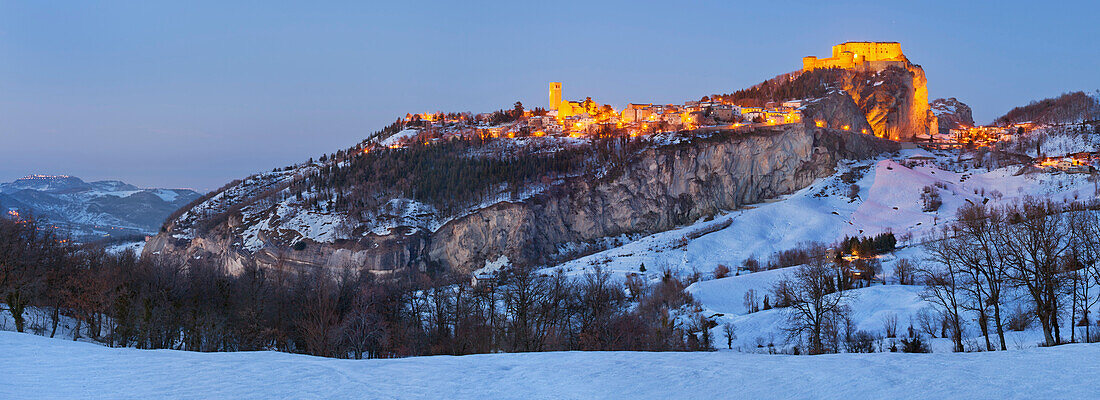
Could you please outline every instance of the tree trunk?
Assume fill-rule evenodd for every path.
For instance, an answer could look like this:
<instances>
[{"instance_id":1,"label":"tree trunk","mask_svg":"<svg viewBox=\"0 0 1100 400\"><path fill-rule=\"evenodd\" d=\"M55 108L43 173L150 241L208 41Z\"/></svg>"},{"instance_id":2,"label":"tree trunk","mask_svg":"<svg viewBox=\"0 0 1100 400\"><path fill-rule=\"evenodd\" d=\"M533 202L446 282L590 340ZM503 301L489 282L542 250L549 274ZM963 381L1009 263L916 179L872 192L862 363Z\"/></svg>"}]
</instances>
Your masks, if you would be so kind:
<instances>
[{"instance_id":1,"label":"tree trunk","mask_svg":"<svg viewBox=\"0 0 1100 400\"><path fill-rule=\"evenodd\" d=\"M1057 301L1057 297L1053 285L1051 285L1048 294L1051 305L1048 311L1050 316L1051 323L1054 333L1055 345L1062 343L1060 332L1060 327L1058 321L1058 311L1059 309Z\"/></svg>"},{"instance_id":2,"label":"tree trunk","mask_svg":"<svg viewBox=\"0 0 1100 400\"><path fill-rule=\"evenodd\" d=\"M1000 344L1000 349L1003 351L1007 350L1004 333L1003 324L1000 311L999 300L999 294L996 299L998 300L993 302L995 323Z\"/></svg>"},{"instance_id":3,"label":"tree trunk","mask_svg":"<svg viewBox=\"0 0 1100 400\"><path fill-rule=\"evenodd\" d=\"M9 311L12 316L18 333L24 333L25 323L24 313L26 304L22 296L20 291L16 290L9 293L6 299L9 306Z\"/></svg>"},{"instance_id":4,"label":"tree trunk","mask_svg":"<svg viewBox=\"0 0 1100 400\"><path fill-rule=\"evenodd\" d=\"M51 318L51 329L50 338L54 338L57 328L59 324L59 307L55 306L52 311Z\"/></svg>"},{"instance_id":5,"label":"tree trunk","mask_svg":"<svg viewBox=\"0 0 1100 400\"><path fill-rule=\"evenodd\" d=\"M986 347L987 351L993 351L993 347L991 343L988 326L988 318L984 310L979 312L979 325L985 340Z\"/></svg>"},{"instance_id":6,"label":"tree trunk","mask_svg":"<svg viewBox=\"0 0 1100 400\"><path fill-rule=\"evenodd\" d=\"M959 312L957 304L953 306L954 310L952 315L952 319L954 331L953 334L953 339L955 343L955 352L963 352L964 348L962 342L962 338L961 323L959 319Z\"/></svg>"},{"instance_id":7,"label":"tree trunk","mask_svg":"<svg viewBox=\"0 0 1100 400\"><path fill-rule=\"evenodd\" d=\"M1036 310L1037 316L1042 326L1044 337L1045 343L1047 346L1051 346L1055 345L1054 337L1052 331L1051 322L1047 311L1043 309L1045 306L1039 306Z\"/></svg>"},{"instance_id":8,"label":"tree trunk","mask_svg":"<svg viewBox=\"0 0 1100 400\"><path fill-rule=\"evenodd\" d=\"M1071 332L1071 338L1070 342L1075 344L1076 340L1075 338L1076 326L1076 314L1078 302L1077 299L1077 289L1079 278L1075 272L1073 283L1072 293L1071 300L1071 320L1070 318L1071 326L1070 324Z\"/></svg>"}]
</instances>

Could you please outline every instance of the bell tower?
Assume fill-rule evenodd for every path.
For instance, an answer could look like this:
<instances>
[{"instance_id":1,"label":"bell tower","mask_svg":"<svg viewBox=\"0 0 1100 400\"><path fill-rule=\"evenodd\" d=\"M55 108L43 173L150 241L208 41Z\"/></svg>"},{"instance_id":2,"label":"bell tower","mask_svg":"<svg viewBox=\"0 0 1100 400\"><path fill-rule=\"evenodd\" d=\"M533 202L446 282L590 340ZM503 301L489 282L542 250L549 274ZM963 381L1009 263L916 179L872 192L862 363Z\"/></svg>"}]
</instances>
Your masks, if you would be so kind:
<instances>
[{"instance_id":1,"label":"bell tower","mask_svg":"<svg viewBox=\"0 0 1100 400\"><path fill-rule=\"evenodd\" d=\"M557 110L561 102L562 96L562 82L549 82L549 110Z\"/></svg>"}]
</instances>

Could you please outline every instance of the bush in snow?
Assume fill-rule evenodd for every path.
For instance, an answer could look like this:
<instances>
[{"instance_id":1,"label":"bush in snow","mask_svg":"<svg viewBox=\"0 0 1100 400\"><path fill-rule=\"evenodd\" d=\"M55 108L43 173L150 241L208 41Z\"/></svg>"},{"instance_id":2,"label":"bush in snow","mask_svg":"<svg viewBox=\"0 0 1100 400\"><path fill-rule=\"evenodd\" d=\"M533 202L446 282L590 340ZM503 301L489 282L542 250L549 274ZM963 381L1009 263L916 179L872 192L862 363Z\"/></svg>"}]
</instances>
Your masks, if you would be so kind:
<instances>
[{"instance_id":1,"label":"bush in snow","mask_svg":"<svg viewBox=\"0 0 1100 400\"><path fill-rule=\"evenodd\" d=\"M720 264L714 268L714 278L717 279L725 278L729 275L730 271L729 267L724 265Z\"/></svg>"},{"instance_id":2,"label":"bush in snow","mask_svg":"<svg viewBox=\"0 0 1100 400\"><path fill-rule=\"evenodd\" d=\"M743 262L743 267L751 272L758 272L762 270L760 262L756 259L754 255L750 255L750 257Z\"/></svg>"},{"instance_id":3,"label":"bush in snow","mask_svg":"<svg viewBox=\"0 0 1100 400\"><path fill-rule=\"evenodd\" d=\"M936 188L932 186L925 186L922 190L921 194L922 208L922 212L933 212L939 209L942 204L941 198Z\"/></svg>"},{"instance_id":4,"label":"bush in snow","mask_svg":"<svg viewBox=\"0 0 1100 400\"><path fill-rule=\"evenodd\" d=\"M852 334L845 342L846 350L851 353L873 353L874 351L876 338L874 334L863 330L859 330Z\"/></svg>"},{"instance_id":5,"label":"bush in snow","mask_svg":"<svg viewBox=\"0 0 1100 400\"><path fill-rule=\"evenodd\" d=\"M901 351L905 353L929 353L930 351L926 344L921 340L919 336L914 336L907 339L901 339L902 346Z\"/></svg>"},{"instance_id":6,"label":"bush in snow","mask_svg":"<svg viewBox=\"0 0 1100 400\"><path fill-rule=\"evenodd\" d=\"M1007 326L1010 330L1017 331L1022 331L1031 327L1032 323L1032 312L1026 311L1018 305L1013 311L1009 313L1007 321Z\"/></svg>"}]
</instances>

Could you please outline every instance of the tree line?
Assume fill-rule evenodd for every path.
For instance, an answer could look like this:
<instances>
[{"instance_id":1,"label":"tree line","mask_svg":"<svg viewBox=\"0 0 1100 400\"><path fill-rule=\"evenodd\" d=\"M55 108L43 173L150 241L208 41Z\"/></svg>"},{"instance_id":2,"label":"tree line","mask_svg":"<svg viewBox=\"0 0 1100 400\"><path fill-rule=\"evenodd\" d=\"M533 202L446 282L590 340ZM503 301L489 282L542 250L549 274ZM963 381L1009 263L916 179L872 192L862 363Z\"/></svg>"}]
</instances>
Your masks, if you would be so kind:
<instances>
[{"instance_id":1,"label":"tree line","mask_svg":"<svg viewBox=\"0 0 1100 400\"><path fill-rule=\"evenodd\" d=\"M921 297L932 305L938 316L922 311L910 325L908 337L902 340L903 351L927 351L917 332L951 339L954 351L968 351L963 335L970 320L976 322L984 351L1007 350L1006 330L1026 330L1034 320L1040 326L1044 338L1042 345L1051 346L1071 342L1100 340L1100 336L1092 330L1091 311L1100 301L1096 288L1100 283L1100 203L1062 203L1029 197L1015 203L999 207L982 204L967 205L957 210L957 220L948 224L927 241L928 264L904 259L896 261L894 274L898 283L925 285ZM823 245L803 249L809 260L771 288L770 306L787 308L785 330L808 354L848 351L864 351L874 335L854 329L847 303L855 294L847 289L856 287L846 271L868 268L863 276L874 277L882 267L864 267L855 260L846 263L840 258L829 259ZM896 318L884 322L884 330L890 338L897 333ZM848 238L841 243L843 247L862 246L864 241ZM1013 300L1027 305L1010 311L1006 305ZM1068 339L1062 329L1067 325L1071 327Z\"/></svg>"},{"instance_id":2,"label":"tree line","mask_svg":"<svg viewBox=\"0 0 1100 400\"><path fill-rule=\"evenodd\" d=\"M450 138L430 143L415 142L398 149L381 148L356 154L339 162L326 164L318 170L294 181L289 187L290 193L313 207L321 208L328 204L335 210L348 211L355 215L371 212L391 198L400 197L411 198L432 206L448 215L497 195L505 188L503 192L514 198L533 185L548 185L555 180L576 176L586 176L591 180L600 172L623 167L630 155L645 145L640 140L623 137L606 137L593 139L591 143L581 146L569 146L549 152L531 148L511 148L504 151L491 152L492 142L502 140L489 137L474 136Z\"/></svg>"},{"instance_id":3,"label":"tree line","mask_svg":"<svg viewBox=\"0 0 1100 400\"><path fill-rule=\"evenodd\" d=\"M1007 206L969 205L959 209L956 222L947 226L928 246L934 265L920 270L928 289L925 297L937 306L949 326L955 350L963 351L962 334L966 313L975 314L986 350L1006 350L1005 329L1021 329L1027 324L1013 321L1022 318L1037 321L1043 331L1044 345L1051 346L1067 342L1061 328L1068 322L1070 327L1084 327L1085 338L1078 338L1075 328L1070 330L1068 341L1092 340L1090 309L1100 300L1092 286L1100 284L1100 218L1095 211L1100 205L1095 203L1061 203L1031 197ZM1025 315L1010 315L1005 308L1005 298L1010 290L1019 291L1029 305Z\"/></svg>"},{"instance_id":4,"label":"tree line","mask_svg":"<svg viewBox=\"0 0 1100 400\"><path fill-rule=\"evenodd\" d=\"M768 102L781 101L793 99L804 99L824 97L831 88L840 88L845 80L850 78L854 72L838 68L823 68L810 71L781 75L763 82L750 88L738 90L732 93L710 95L711 100L735 104L745 107L764 107Z\"/></svg>"},{"instance_id":5,"label":"tree line","mask_svg":"<svg viewBox=\"0 0 1100 400\"><path fill-rule=\"evenodd\" d=\"M1004 115L994 120L994 125L1004 126L1022 122L1030 122L1046 124L1080 122L1100 118L1100 104L1097 99L1082 91L1063 93L1057 97L1034 101L1025 106L1015 107Z\"/></svg>"},{"instance_id":6,"label":"tree line","mask_svg":"<svg viewBox=\"0 0 1100 400\"><path fill-rule=\"evenodd\" d=\"M97 248L72 245L32 220L0 219L0 294L18 329L56 336L60 322L73 320L72 338L87 337L112 346L200 351L274 350L344 358L371 358L425 355L566 350L711 350L710 321L701 316L698 304L684 290L689 283L667 272L654 281L635 275L621 282L599 267L580 277L539 273L529 269L507 269L492 283L469 286L464 276L410 272L381 278L358 269L296 271L287 267L259 268L249 261L236 274L229 274L210 259L138 258L131 253L111 254ZM28 323L26 316L47 313L49 322L40 327Z\"/></svg>"}]
</instances>

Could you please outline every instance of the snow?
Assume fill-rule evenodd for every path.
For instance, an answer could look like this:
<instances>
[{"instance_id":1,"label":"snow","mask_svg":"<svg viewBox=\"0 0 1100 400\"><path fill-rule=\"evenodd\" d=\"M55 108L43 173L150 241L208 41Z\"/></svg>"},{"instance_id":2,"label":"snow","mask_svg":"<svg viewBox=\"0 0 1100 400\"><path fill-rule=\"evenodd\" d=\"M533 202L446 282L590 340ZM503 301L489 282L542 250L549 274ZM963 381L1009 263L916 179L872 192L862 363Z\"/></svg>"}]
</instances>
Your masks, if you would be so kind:
<instances>
[{"instance_id":1,"label":"snow","mask_svg":"<svg viewBox=\"0 0 1100 400\"><path fill-rule=\"evenodd\" d=\"M1083 344L989 353L877 354L844 354L817 356L787 356L735 353L563 352L442 356L376 360L340 360L273 352L206 353L104 347L93 344L0 331L0 348L5 348L0 367L5 372L0 389L1 398L357 398L402 399L444 398L459 399L673 399L748 398L773 399L944 398L964 397L974 399L1097 398L1100 392L1093 379L1100 371L1100 344Z\"/></svg>"},{"instance_id":2,"label":"snow","mask_svg":"<svg viewBox=\"0 0 1100 400\"><path fill-rule=\"evenodd\" d=\"M153 189L152 193L156 195L166 202L173 202L179 197L179 193L175 190L165 189Z\"/></svg>"},{"instance_id":3,"label":"snow","mask_svg":"<svg viewBox=\"0 0 1100 400\"><path fill-rule=\"evenodd\" d=\"M411 128L407 128L381 141L380 144L381 146L388 147L392 145L399 145L405 141L416 137L420 132L418 129Z\"/></svg>"},{"instance_id":4,"label":"snow","mask_svg":"<svg viewBox=\"0 0 1100 400\"><path fill-rule=\"evenodd\" d=\"M145 247L146 241L137 241L139 242L134 242L117 244L109 246L105 249L108 253L115 254L120 254L128 250L132 251L136 255L140 255Z\"/></svg>"},{"instance_id":5,"label":"snow","mask_svg":"<svg viewBox=\"0 0 1100 400\"><path fill-rule=\"evenodd\" d=\"M510 265L510 261L507 256L502 255L497 260L493 261L486 260L485 265L482 267L472 272L472 276L491 276L497 273L503 267Z\"/></svg>"},{"instance_id":6,"label":"snow","mask_svg":"<svg viewBox=\"0 0 1100 400\"><path fill-rule=\"evenodd\" d=\"M248 226L242 234L244 246L251 251L256 251L263 247L264 243L262 237L265 232L278 231L292 235L291 243L306 238L319 243L332 243L338 239L347 239L341 236L340 228L348 223L347 213L337 212L323 212L305 208L291 204L289 199L280 202L273 212L267 214L249 213L247 217L264 218L258 222ZM272 221L278 221L278 226L273 225Z\"/></svg>"},{"instance_id":7,"label":"snow","mask_svg":"<svg viewBox=\"0 0 1100 400\"><path fill-rule=\"evenodd\" d=\"M698 273L703 280L690 285L688 290L701 304L704 314L720 324L711 331L714 338L722 338L721 323L732 322L737 326L738 337L733 346L745 352L767 351L756 344L774 344L778 350L791 349L782 330L785 319L783 311L774 309L748 314L742 302L746 291L755 289L760 299L792 269L774 270L710 280L713 269L722 264L736 271L750 255L765 263L772 254L809 242L834 243L846 236L870 236L887 231L895 232L903 249L880 257L887 282L896 283L892 276L894 262L903 257L920 263L928 257L920 243L954 217L958 208L971 203L1006 205L1030 195L1047 198L1057 202L1096 197L1094 186L1084 174L1044 173L1016 175L1019 165L991 170L957 168L957 153L908 150L871 160L843 162L833 176L817 180L808 187L778 199L720 214L713 219L642 237L626 238L626 243L542 270L546 274L558 269L571 276L580 276L598 265L621 280L630 274L639 274L654 283L666 269L683 276ZM855 328L881 334L885 315L897 315L899 333L904 332L917 313L931 305L920 298L921 287L890 284L852 290L855 296L849 303ZM1043 339L1037 326L1024 332L1006 332L1006 345L1011 348L1033 347ZM919 193L928 185L937 188L943 203L938 211L923 212ZM1025 295L1006 293L1005 313L1028 304ZM977 348L980 334L972 325L965 334L967 348ZM858 197L848 198L849 184L841 177L855 171ZM952 345L944 338L930 340L933 351L950 351ZM931 157L930 161L912 165L913 157ZM644 263L647 272L639 271Z\"/></svg>"},{"instance_id":8,"label":"snow","mask_svg":"<svg viewBox=\"0 0 1100 400\"><path fill-rule=\"evenodd\" d=\"M682 273L709 273L720 264L736 270L751 255L763 263L774 253L794 248L805 242L835 243L845 236L871 236L888 230L899 236L911 235L911 243L919 243L928 235L953 218L958 208L971 203L1008 204L1030 195L1049 198L1057 202L1095 197L1096 190L1085 174L1046 173L1015 175L1020 166L1012 166L992 170L974 169L956 172L945 166L956 160L952 153L935 154L922 150L905 150L895 154L871 160L842 162L834 175L820 179L793 194L718 215L714 219L642 237L637 240L548 268L545 273L558 268L571 275L583 274L597 264L621 277L638 272L642 263L654 280L663 268ZM925 186L934 186L939 193L943 204L936 212L923 212L920 194ZM849 184L842 179L842 174L861 170L863 175L853 182L860 188L856 199L848 199ZM915 156L933 157L932 161L910 168L901 163ZM711 232L692 239L694 232ZM716 230L708 228L725 224L729 226Z\"/></svg>"}]
</instances>

